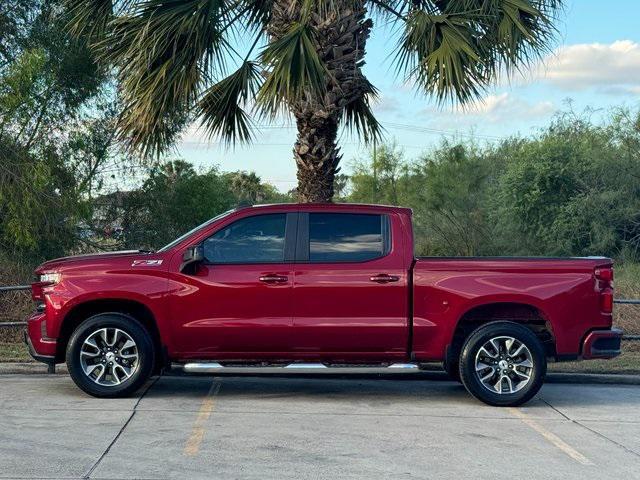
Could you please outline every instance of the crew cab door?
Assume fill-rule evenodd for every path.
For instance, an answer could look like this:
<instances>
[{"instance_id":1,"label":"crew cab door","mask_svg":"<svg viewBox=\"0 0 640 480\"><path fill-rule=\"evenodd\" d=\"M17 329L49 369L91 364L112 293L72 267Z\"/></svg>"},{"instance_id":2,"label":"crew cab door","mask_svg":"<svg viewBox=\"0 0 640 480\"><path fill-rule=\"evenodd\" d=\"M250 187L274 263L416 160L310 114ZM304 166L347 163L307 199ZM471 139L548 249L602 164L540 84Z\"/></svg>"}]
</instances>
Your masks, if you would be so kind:
<instances>
[{"instance_id":1,"label":"crew cab door","mask_svg":"<svg viewBox=\"0 0 640 480\"><path fill-rule=\"evenodd\" d=\"M297 218L297 213L264 213L236 218L202 241L205 259L194 272L175 275L179 285L170 297L170 311L179 350L187 357L206 359L243 358L241 359L279 357L290 349L289 335L292 325L293 256Z\"/></svg>"},{"instance_id":2,"label":"crew cab door","mask_svg":"<svg viewBox=\"0 0 640 480\"><path fill-rule=\"evenodd\" d=\"M406 354L408 342L408 271L403 268L403 251L401 226L393 214L379 213L352 213L328 210L324 206L321 211L301 211L298 222L293 313L294 320L293 351L307 353L310 358L323 357L332 359L359 360L403 358Z\"/></svg>"}]
</instances>

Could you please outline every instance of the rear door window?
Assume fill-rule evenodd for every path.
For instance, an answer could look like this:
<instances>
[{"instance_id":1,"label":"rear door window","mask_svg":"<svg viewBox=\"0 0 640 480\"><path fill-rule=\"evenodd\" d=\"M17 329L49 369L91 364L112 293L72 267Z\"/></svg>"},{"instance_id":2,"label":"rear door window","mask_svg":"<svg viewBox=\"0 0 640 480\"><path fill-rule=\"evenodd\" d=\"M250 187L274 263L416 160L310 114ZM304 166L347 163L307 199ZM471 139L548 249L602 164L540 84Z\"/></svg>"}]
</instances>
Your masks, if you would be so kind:
<instances>
[{"instance_id":1,"label":"rear door window","mask_svg":"<svg viewBox=\"0 0 640 480\"><path fill-rule=\"evenodd\" d=\"M329 213L310 213L308 223L309 250L308 255L308 261L313 263L336 262L361 262L381 257L387 254L389 249L389 224L387 215L371 214Z\"/></svg>"}]
</instances>

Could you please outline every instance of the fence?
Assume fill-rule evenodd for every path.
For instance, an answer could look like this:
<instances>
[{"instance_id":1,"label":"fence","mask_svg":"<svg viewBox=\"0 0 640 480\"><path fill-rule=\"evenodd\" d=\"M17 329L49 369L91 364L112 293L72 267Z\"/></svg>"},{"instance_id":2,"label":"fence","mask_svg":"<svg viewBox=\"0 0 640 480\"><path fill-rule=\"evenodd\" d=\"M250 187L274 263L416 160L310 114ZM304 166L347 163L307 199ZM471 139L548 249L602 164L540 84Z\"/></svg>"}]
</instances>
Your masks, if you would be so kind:
<instances>
[{"instance_id":1,"label":"fence","mask_svg":"<svg viewBox=\"0 0 640 480\"><path fill-rule=\"evenodd\" d=\"M28 290L32 287L28 285L22 285L20 286L12 286L0 287L0 295L4 292L15 291ZM640 305L640 299L616 299L613 303L621 304ZM0 328L5 327L19 327L26 326L27 322L23 321L21 322L0 322ZM640 335L625 335L622 340L629 341L640 341ZM48 365L48 373L55 373L55 365Z\"/></svg>"},{"instance_id":2,"label":"fence","mask_svg":"<svg viewBox=\"0 0 640 480\"><path fill-rule=\"evenodd\" d=\"M0 294L4 292L12 291L29 290L31 287L28 285L22 285L20 286L10 286L0 287ZM615 299L613 303L620 304L640 305L640 299ZM15 327L26 326L28 322L0 322L0 327ZM640 335L625 335L622 340L629 341L640 341Z\"/></svg>"}]
</instances>

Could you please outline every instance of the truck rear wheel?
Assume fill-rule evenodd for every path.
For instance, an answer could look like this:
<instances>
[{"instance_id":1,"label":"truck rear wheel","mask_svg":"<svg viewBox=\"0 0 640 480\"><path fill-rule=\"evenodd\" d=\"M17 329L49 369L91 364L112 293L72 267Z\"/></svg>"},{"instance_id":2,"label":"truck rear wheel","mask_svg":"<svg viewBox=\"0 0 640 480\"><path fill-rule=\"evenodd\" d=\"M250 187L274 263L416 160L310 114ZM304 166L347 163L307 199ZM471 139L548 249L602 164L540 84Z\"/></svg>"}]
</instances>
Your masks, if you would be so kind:
<instances>
[{"instance_id":1,"label":"truck rear wheel","mask_svg":"<svg viewBox=\"0 0 640 480\"><path fill-rule=\"evenodd\" d=\"M496 321L481 326L468 337L461 351L459 368L462 383L473 396L490 405L497 406L516 406L527 402L537 394L543 383L546 372L546 357L544 347L534 333L527 328L517 323L505 321Z\"/></svg>"},{"instance_id":2,"label":"truck rear wheel","mask_svg":"<svg viewBox=\"0 0 640 480\"><path fill-rule=\"evenodd\" d=\"M144 327L132 317L118 313L105 313L93 316L79 325L73 333L67 346L66 361L70 375L78 387L90 395L103 398L122 397L133 393L141 387L151 375L154 364L154 347L150 336Z\"/></svg>"}]
</instances>

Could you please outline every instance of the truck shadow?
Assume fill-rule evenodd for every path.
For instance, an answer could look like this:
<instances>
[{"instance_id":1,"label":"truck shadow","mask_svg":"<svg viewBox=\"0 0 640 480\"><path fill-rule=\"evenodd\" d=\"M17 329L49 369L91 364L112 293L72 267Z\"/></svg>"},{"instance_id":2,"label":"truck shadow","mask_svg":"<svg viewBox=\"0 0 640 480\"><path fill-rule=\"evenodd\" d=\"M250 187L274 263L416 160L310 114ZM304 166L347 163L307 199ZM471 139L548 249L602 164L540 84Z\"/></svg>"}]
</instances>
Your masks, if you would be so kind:
<instances>
[{"instance_id":1,"label":"truck shadow","mask_svg":"<svg viewBox=\"0 0 640 480\"><path fill-rule=\"evenodd\" d=\"M284 407L296 404L300 407L316 401L318 406L325 404L334 404L339 408L360 405L383 407L401 404L424 408L437 404L460 405L470 404L489 408L473 398L460 383L450 381L443 372L422 372L407 374L335 374L331 373L315 374L252 374L248 372L241 375L227 373L223 375L166 375L159 378L145 394L140 407L151 407L154 401L174 401L198 402L205 397L214 383L221 383L216 397L222 402L226 400L233 402L252 403L255 408L262 402L277 402ZM640 404L640 388L629 386L560 384L546 384L539 395L525 406L548 407L547 399L565 406L588 407L614 404L618 406Z\"/></svg>"},{"instance_id":2,"label":"truck shadow","mask_svg":"<svg viewBox=\"0 0 640 480\"><path fill-rule=\"evenodd\" d=\"M287 373L273 374L247 373L242 374L190 375L164 375L154 383L145 395L145 400L164 397L201 398L214 382L221 383L218 397L259 398L271 399L301 397L331 398L335 400L374 397L378 399L429 397L435 396L450 399L454 397L468 397L468 393L460 383L450 381L443 372L423 372L408 374L344 374L340 373L304 374Z\"/></svg>"}]
</instances>

